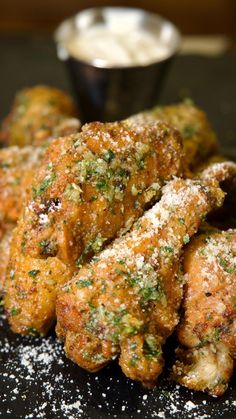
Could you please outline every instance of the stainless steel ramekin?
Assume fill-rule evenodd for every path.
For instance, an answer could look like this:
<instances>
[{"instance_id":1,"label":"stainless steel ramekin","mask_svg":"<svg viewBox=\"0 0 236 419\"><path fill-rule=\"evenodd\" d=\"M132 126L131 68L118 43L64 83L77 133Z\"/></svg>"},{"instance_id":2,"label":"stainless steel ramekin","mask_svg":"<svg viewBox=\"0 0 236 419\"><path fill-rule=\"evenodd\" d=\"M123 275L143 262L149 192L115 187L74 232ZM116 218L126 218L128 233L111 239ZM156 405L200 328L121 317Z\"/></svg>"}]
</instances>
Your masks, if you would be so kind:
<instances>
[{"instance_id":1,"label":"stainless steel ramekin","mask_svg":"<svg viewBox=\"0 0 236 419\"><path fill-rule=\"evenodd\" d=\"M159 95L167 69L171 61L178 51L181 43L181 37L177 28L170 22L158 15L139 9L122 7L105 7L87 9L64 21L60 24L55 33L55 37L59 59L64 60L67 64L79 105L83 122L95 120L104 121L111 121L121 119L157 104ZM116 66L114 67L103 66L97 62L87 62L74 57L69 52L67 46L68 41L75 33L78 34L97 23L106 22L116 13L124 14L126 24L129 17L135 20L137 26L150 31L155 34L168 49L169 52L166 58L146 65L121 67Z\"/></svg>"}]
</instances>

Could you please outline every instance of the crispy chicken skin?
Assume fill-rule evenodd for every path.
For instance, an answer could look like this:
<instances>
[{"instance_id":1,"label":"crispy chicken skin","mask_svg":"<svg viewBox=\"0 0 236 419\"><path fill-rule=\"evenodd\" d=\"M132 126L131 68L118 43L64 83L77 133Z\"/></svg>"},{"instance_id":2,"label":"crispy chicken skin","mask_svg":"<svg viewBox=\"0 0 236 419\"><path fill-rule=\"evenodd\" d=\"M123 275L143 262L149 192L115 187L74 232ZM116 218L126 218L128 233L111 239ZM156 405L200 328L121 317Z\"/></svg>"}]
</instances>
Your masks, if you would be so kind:
<instances>
[{"instance_id":1,"label":"crispy chicken skin","mask_svg":"<svg viewBox=\"0 0 236 419\"><path fill-rule=\"evenodd\" d=\"M18 219L28 192L29 191L34 171L39 165L42 158L45 153L45 148L26 146L28 147L20 148L15 146L6 148L0 149L0 229L5 227L9 223L15 223Z\"/></svg>"},{"instance_id":2,"label":"crispy chicken skin","mask_svg":"<svg viewBox=\"0 0 236 419\"><path fill-rule=\"evenodd\" d=\"M50 257L46 259L34 259L27 256L23 256L17 252L11 254L15 259L14 268L12 267L11 260L8 266L8 274L6 278L7 283L4 292L5 292L6 304L16 332L21 331L25 334L32 335L36 335L50 329L55 320L55 302L57 287L67 282L71 278L72 272L65 264L56 257ZM13 242L16 238L16 234L13 234ZM10 297L10 306L7 304ZM17 318L16 322L13 321Z\"/></svg>"},{"instance_id":3,"label":"crispy chicken skin","mask_svg":"<svg viewBox=\"0 0 236 419\"><path fill-rule=\"evenodd\" d=\"M65 341L66 355L80 366L93 372L100 369L109 362L119 356L119 363L124 373L130 378L141 382L148 387L154 386L163 367L162 347L166 339L173 331L179 320L178 311L182 296L182 282L180 272L180 259L183 247L197 230L201 222L201 218L214 207L222 204L224 193L214 182L210 184L191 180L174 179L163 188L163 195L160 201L156 204L137 221L130 232L118 239L79 271L63 288L58 294L57 303L57 335Z\"/></svg>"},{"instance_id":4,"label":"crispy chicken skin","mask_svg":"<svg viewBox=\"0 0 236 419\"><path fill-rule=\"evenodd\" d=\"M0 134L0 143L7 145L17 145L21 147L27 145L40 145L50 138L54 138L60 135L73 133L80 128L80 124L77 118L77 110L71 98L63 92L55 88L44 86L37 86L24 89L17 94L14 101L12 110L3 122Z\"/></svg>"},{"instance_id":5,"label":"crispy chicken skin","mask_svg":"<svg viewBox=\"0 0 236 419\"><path fill-rule=\"evenodd\" d=\"M219 228L221 230L226 230L230 228L236 228L236 214L235 210L236 206L236 163L229 161L223 161L216 163L212 163L212 162L196 175L200 178L207 179L213 178L220 182L222 188L226 194L226 198L222 207L212 212L208 218L208 222L212 225Z\"/></svg>"},{"instance_id":6,"label":"crispy chicken skin","mask_svg":"<svg viewBox=\"0 0 236 419\"><path fill-rule=\"evenodd\" d=\"M22 210L25 202L27 201L27 196L32 187L30 187L34 171L38 168L45 153L45 148L35 147L29 146L21 148L15 146L0 149L0 293L1 295L4 288L6 271L9 259L10 242L12 234L12 229L14 228Z\"/></svg>"},{"instance_id":7,"label":"crispy chicken skin","mask_svg":"<svg viewBox=\"0 0 236 419\"><path fill-rule=\"evenodd\" d=\"M224 394L233 371L233 361L236 357L236 230L226 231L202 234L191 242L185 254L184 261L184 271L186 275L186 286L184 302L184 312L181 324L178 329L178 338L181 345L177 350L177 361L174 367L174 378L180 383L191 389L205 391L212 395L217 396Z\"/></svg>"},{"instance_id":8,"label":"crispy chicken skin","mask_svg":"<svg viewBox=\"0 0 236 419\"><path fill-rule=\"evenodd\" d=\"M128 119L129 120L142 124L148 121L164 121L177 129L182 134L184 149L186 157L186 161L190 169L194 170L196 166L200 164L210 156L217 153L218 149L218 142L215 134L204 112L191 103L185 102L179 104L170 106L158 107L142 113L135 115Z\"/></svg>"},{"instance_id":9,"label":"crispy chicken skin","mask_svg":"<svg viewBox=\"0 0 236 419\"><path fill-rule=\"evenodd\" d=\"M231 186L232 189L236 187L236 163L232 161L222 161L220 162L215 162L211 163L201 171L198 173L198 177L204 179L214 179L219 182L221 183L223 182L228 181Z\"/></svg>"},{"instance_id":10,"label":"crispy chicken skin","mask_svg":"<svg viewBox=\"0 0 236 419\"><path fill-rule=\"evenodd\" d=\"M12 230L14 227L14 225L8 225L8 229L4 232L0 238L0 297L2 296L4 292L5 286L6 275L9 258L10 252L10 245L12 237Z\"/></svg>"},{"instance_id":11,"label":"crispy chicken skin","mask_svg":"<svg viewBox=\"0 0 236 419\"><path fill-rule=\"evenodd\" d=\"M132 224L143 212L145 207L158 199L163 182L182 172L182 143L178 133L164 123L151 123L141 127L122 122L118 123L92 123L84 126L81 133L53 141L49 147L42 166L33 183L32 193L27 206L18 224L12 246L9 266L5 304L12 330L26 335L32 328L43 334L47 333L53 312L49 306L48 320L40 326L38 320L41 307L44 303L43 281L44 271L50 269L54 278L54 267L49 264L56 258L66 265L69 271L74 271L91 256L98 251L121 230L129 229ZM41 260L46 262L40 270L41 279L29 277L24 265L30 260L37 264ZM14 282L10 278L10 271L14 271ZM32 286L33 281L38 283L38 287ZM17 308L16 314L12 315L13 308ZM53 297L49 304L54 305ZM35 322L35 310L38 314Z\"/></svg>"}]
</instances>

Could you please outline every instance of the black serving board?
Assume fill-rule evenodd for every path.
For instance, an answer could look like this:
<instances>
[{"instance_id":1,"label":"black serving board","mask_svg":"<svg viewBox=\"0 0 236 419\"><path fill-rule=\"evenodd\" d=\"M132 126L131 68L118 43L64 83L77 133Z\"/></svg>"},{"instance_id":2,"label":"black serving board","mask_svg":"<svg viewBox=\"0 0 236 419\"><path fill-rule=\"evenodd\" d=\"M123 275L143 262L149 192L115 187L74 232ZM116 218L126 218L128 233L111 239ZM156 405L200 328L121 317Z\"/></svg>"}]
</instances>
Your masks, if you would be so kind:
<instances>
[{"instance_id":1,"label":"black serving board","mask_svg":"<svg viewBox=\"0 0 236 419\"><path fill-rule=\"evenodd\" d=\"M169 371L172 363L175 344L174 337L169 341L165 353L167 364L164 372L159 381L159 385L153 390L146 390L136 383L124 377L118 365L114 363L97 374L90 374L66 359L62 347L53 334L47 338L23 338L15 335L9 331L6 322L1 317L0 372L0 418L37 418L54 419L59 418L72 419L76 418L91 419L106 419L110 418L125 419L161 419L180 418L212 419L216 418L235 419L236 415L236 381L232 381L229 388L224 396L218 399L199 393L190 391L177 385L169 380Z\"/></svg>"},{"instance_id":2,"label":"black serving board","mask_svg":"<svg viewBox=\"0 0 236 419\"><path fill-rule=\"evenodd\" d=\"M177 418L216 419L220 418L229 419L236 419L236 381L234 376L225 395L217 399L200 393L188 391L172 382L168 378L173 359L175 339L171 337L166 349L167 365L157 387L153 390L145 390L140 385L125 378L116 362L96 374L90 374L84 371L65 358L62 346L56 339L53 333L47 339L24 338L13 334L9 330L2 310L0 310L0 419L14 418L73 419L104 419L108 418L127 419L161 419ZM167 78L160 100L163 104L175 102L188 95L206 111L219 136L223 151L235 158L236 154L236 56L232 53L216 58L209 58L198 56L183 56L176 59ZM11 101L16 91L23 87L41 83L47 84L70 90L70 85L64 68L57 60L54 45L50 39L34 37L28 38L1 37L0 42L0 119L8 112Z\"/></svg>"}]
</instances>

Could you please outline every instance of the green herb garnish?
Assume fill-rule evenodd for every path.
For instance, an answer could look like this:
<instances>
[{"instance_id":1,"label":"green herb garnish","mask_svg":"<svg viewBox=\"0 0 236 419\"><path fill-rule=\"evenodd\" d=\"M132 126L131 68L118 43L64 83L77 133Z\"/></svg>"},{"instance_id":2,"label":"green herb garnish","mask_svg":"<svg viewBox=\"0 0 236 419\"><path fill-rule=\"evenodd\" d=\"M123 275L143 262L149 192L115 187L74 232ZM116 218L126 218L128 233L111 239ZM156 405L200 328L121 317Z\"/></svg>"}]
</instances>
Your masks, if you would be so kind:
<instances>
[{"instance_id":1,"label":"green herb garnish","mask_svg":"<svg viewBox=\"0 0 236 419\"><path fill-rule=\"evenodd\" d=\"M37 276L40 271L41 270L32 270L28 272L28 274L30 277L35 278Z\"/></svg>"},{"instance_id":2,"label":"green herb garnish","mask_svg":"<svg viewBox=\"0 0 236 419\"><path fill-rule=\"evenodd\" d=\"M93 281L91 280L81 279L77 281L76 282L76 286L80 289L91 286L93 283Z\"/></svg>"}]
</instances>

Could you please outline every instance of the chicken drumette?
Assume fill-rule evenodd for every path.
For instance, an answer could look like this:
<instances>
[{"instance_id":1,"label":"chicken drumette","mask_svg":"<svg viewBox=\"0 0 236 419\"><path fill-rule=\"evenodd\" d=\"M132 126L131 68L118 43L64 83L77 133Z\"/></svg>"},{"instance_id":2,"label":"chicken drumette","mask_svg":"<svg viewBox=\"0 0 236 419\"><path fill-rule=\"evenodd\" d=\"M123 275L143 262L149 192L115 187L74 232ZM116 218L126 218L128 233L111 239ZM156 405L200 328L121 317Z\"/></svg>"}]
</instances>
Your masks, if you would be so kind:
<instances>
[{"instance_id":1,"label":"chicken drumette","mask_svg":"<svg viewBox=\"0 0 236 419\"><path fill-rule=\"evenodd\" d=\"M184 312L182 321L178 329L178 338L181 345L177 350L177 361L174 367L174 378L180 383L191 389L205 391L216 396L223 394L226 389L233 370L233 361L236 357L236 230L230 230L219 232L207 232L194 239L185 253L184 262L184 271L186 275L186 286L184 302Z\"/></svg>"},{"instance_id":2,"label":"chicken drumette","mask_svg":"<svg viewBox=\"0 0 236 419\"><path fill-rule=\"evenodd\" d=\"M224 194L217 184L189 180L175 179L167 184L163 189L163 195L160 202L156 204L141 218L136 223L131 232L120 238L116 239L112 245L106 249L80 270L58 295L57 304L57 335L65 341L65 349L68 357L82 367L91 371L96 371L118 356L123 372L132 379L138 380L146 386L154 386L163 367L162 347L166 339L173 331L178 322L179 316L178 311L182 296L183 283L180 271L181 265L180 260L183 247L189 242L190 238L198 229L202 217L216 206L222 204Z\"/></svg>"},{"instance_id":3,"label":"chicken drumette","mask_svg":"<svg viewBox=\"0 0 236 419\"><path fill-rule=\"evenodd\" d=\"M182 173L183 166L182 151L182 143L178 133L164 123L152 123L141 126L121 122L108 124L92 123L84 126L82 132L76 135L55 140L50 145L41 168L35 179L29 201L15 231L12 247L7 282L7 290L5 298L5 305L12 329L16 332L26 334L33 329L40 333L46 333L55 317L55 297L57 285L66 281L81 264L98 251L121 230L129 229L132 224L143 212L146 206L159 199L163 182ZM60 277L56 269L65 269L65 275ZM11 279L11 272L14 273L14 280ZM49 281L51 290L47 290ZM45 315L45 307L49 308ZM31 274L32 269L35 273Z\"/></svg>"},{"instance_id":4,"label":"chicken drumette","mask_svg":"<svg viewBox=\"0 0 236 419\"><path fill-rule=\"evenodd\" d=\"M0 289L3 289L3 284L5 280L5 273L8 262L11 231L15 225L27 200L28 193L31 189L31 185L34 174L39 168L42 160L46 151L46 143L40 147L27 146L23 147L13 146L0 149ZM77 131L79 126L75 119L63 119L58 126L54 126L53 133L60 136ZM18 121L20 124L20 116ZM33 134L36 136L36 132Z\"/></svg>"},{"instance_id":5,"label":"chicken drumette","mask_svg":"<svg viewBox=\"0 0 236 419\"><path fill-rule=\"evenodd\" d=\"M44 86L35 86L35 87L24 89L17 94L11 111L4 121L0 133L0 142L6 145L17 145L21 147L27 145L39 145L43 143L47 140L63 134L68 135L79 130L80 126L80 122L76 119L77 115L77 110L71 98L63 92L55 88Z\"/></svg>"}]
</instances>

